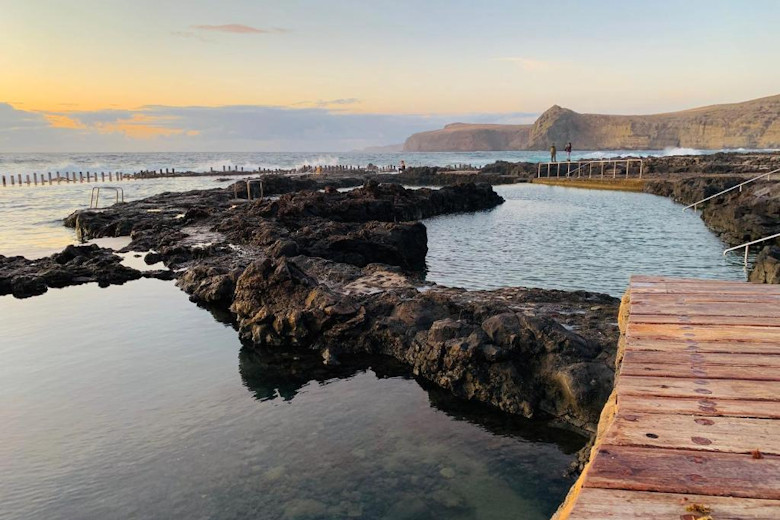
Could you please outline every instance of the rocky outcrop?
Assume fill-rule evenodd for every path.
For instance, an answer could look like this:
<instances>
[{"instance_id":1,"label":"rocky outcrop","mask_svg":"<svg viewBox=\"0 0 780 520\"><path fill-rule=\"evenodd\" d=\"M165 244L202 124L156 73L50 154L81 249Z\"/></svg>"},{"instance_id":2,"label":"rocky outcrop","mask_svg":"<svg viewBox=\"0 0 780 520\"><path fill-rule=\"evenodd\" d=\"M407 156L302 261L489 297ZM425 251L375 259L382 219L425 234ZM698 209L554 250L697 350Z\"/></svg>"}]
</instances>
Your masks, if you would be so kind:
<instances>
[{"instance_id":1,"label":"rocky outcrop","mask_svg":"<svg viewBox=\"0 0 780 520\"><path fill-rule=\"evenodd\" d=\"M767 246L762 249L757 256L752 270L749 275L749 281L756 283L765 283L776 284L780 283L780 247L776 246Z\"/></svg>"},{"instance_id":2,"label":"rocky outcrop","mask_svg":"<svg viewBox=\"0 0 780 520\"><path fill-rule=\"evenodd\" d=\"M678 112L650 115L616 115L582 114L556 105L547 110L531 125L473 125L460 123L447 126L443 129L415 134L409 137L404 144L404 151L479 151L502 150L546 150L554 143L561 149L569 141L579 150L630 149L662 149L672 147L682 147L702 149L745 148L780 148L780 95L740 103L709 106Z\"/></svg>"},{"instance_id":3,"label":"rocky outcrop","mask_svg":"<svg viewBox=\"0 0 780 520\"><path fill-rule=\"evenodd\" d=\"M11 294L19 299L43 294L50 288L57 288L88 283L97 283L102 287L116 284L120 284L146 276L147 277L170 278L168 271L155 271L143 272L121 265L122 258L108 249L101 248L96 245L80 246L67 246L62 252L43 259L29 260L21 256L13 257L0 256L0 295Z\"/></svg>"},{"instance_id":4,"label":"rocky outcrop","mask_svg":"<svg viewBox=\"0 0 780 520\"><path fill-rule=\"evenodd\" d=\"M474 151L503 150L522 150L529 149L531 125L494 125L454 123L445 126L443 129L413 134L404 142L403 151L414 152Z\"/></svg>"},{"instance_id":5,"label":"rocky outcrop","mask_svg":"<svg viewBox=\"0 0 780 520\"><path fill-rule=\"evenodd\" d=\"M618 301L606 295L520 289L470 292L428 284L423 277L427 248L426 227L417 220L438 214L489 209L504 201L487 184L470 184L415 190L368 181L363 187L345 193L332 189L284 194L272 200L236 202L233 188L161 195L99 211L80 211L66 219L85 238L130 232L132 241L127 250L148 251L147 262L161 261L179 273L177 283L194 301L219 313L230 312L247 347L282 352L315 352L330 366L355 356L372 355L390 356L410 367L415 374L458 397L529 417L548 416L584 430L594 430L599 411L611 388L617 330L614 320Z\"/></svg>"},{"instance_id":6,"label":"rocky outcrop","mask_svg":"<svg viewBox=\"0 0 780 520\"><path fill-rule=\"evenodd\" d=\"M546 413L572 425L591 430L611 389L614 331L603 322L593 330L593 323L616 311L616 300L603 295L558 293L561 302L547 292L510 289L477 293L429 286L423 292L417 288L423 281L378 263L362 269L317 258L298 256L253 261L237 281L232 311L237 315L241 338L264 349L293 345L320 350L327 364L349 354L386 354L411 366L414 373L463 398L489 404L504 411L530 417ZM552 317L573 306L583 313L571 330ZM541 312L545 305L558 312Z\"/></svg>"}]
</instances>

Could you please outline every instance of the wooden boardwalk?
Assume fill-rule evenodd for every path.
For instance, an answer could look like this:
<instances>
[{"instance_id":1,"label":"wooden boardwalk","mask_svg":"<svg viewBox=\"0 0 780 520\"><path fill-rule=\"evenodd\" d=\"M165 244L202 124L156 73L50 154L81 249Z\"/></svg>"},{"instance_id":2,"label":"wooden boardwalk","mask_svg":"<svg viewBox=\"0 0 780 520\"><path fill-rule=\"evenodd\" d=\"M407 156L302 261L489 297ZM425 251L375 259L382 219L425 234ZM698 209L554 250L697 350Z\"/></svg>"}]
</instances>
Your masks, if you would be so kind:
<instances>
[{"instance_id":1,"label":"wooden boardwalk","mask_svg":"<svg viewBox=\"0 0 780 520\"><path fill-rule=\"evenodd\" d=\"M559 514L558 519L662 519L687 520L780 519L780 286L714 281L635 276L631 279L622 363L613 396L603 414L599 437L590 462Z\"/></svg>"}]
</instances>

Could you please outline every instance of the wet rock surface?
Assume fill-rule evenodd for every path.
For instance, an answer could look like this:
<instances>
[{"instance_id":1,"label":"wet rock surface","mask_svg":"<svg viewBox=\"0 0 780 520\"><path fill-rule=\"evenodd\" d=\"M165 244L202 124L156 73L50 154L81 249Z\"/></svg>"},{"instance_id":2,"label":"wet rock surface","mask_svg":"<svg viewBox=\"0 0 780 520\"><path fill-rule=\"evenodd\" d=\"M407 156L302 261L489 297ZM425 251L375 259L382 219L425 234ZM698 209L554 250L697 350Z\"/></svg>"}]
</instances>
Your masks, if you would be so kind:
<instances>
[{"instance_id":1,"label":"wet rock surface","mask_svg":"<svg viewBox=\"0 0 780 520\"><path fill-rule=\"evenodd\" d=\"M411 190L370 180L361 187L345 193L327 186L320 191L300 191L265 200L236 200L234 188L160 195L98 211L78 211L65 220L84 238L129 234L132 240L125 250L147 251L146 263L161 262L178 273L177 283L197 303L220 313L230 312L248 349L317 352L324 365L337 366L347 357L364 354L390 356L412 368L414 374L455 396L528 417L555 417L559 422L584 430L594 431L601 407L612 389L614 356L618 333L616 319L618 300L599 294L514 288L473 292L427 283L423 276L427 246L426 229L416 220L439 214L490 209L504 201L486 184L463 184L441 188Z\"/></svg>"},{"instance_id":2,"label":"wet rock surface","mask_svg":"<svg viewBox=\"0 0 780 520\"><path fill-rule=\"evenodd\" d=\"M87 283L97 283L103 287L110 285L120 284L143 277L170 278L170 273L156 270L144 272L121 265L122 258L109 249L101 248L96 245L76 246L72 245L67 247L61 252L42 259L30 260L20 256L12 257L0 256L0 295L11 294L19 299L43 294L50 288L59 288Z\"/></svg>"}]
</instances>

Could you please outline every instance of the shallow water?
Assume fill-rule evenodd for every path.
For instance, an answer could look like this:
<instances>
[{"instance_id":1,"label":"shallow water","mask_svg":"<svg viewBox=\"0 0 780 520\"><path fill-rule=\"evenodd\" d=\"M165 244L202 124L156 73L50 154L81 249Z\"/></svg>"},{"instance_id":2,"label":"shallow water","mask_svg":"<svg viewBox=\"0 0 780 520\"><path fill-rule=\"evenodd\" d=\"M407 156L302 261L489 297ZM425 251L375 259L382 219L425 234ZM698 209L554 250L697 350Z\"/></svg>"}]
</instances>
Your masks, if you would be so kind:
<instances>
[{"instance_id":1,"label":"shallow water","mask_svg":"<svg viewBox=\"0 0 780 520\"><path fill-rule=\"evenodd\" d=\"M560 476L583 441L578 436L501 414L484 412L435 391L426 391L401 368L374 360L346 364L334 372L301 370L298 362L273 363L269 356L241 352L236 332L196 306L170 282L146 279L104 289L91 285L55 290L27 301L0 296L0 421L0 515L3 519L224 518L365 518L548 519L572 483Z\"/></svg>"},{"instance_id":2,"label":"shallow water","mask_svg":"<svg viewBox=\"0 0 780 520\"><path fill-rule=\"evenodd\" d=\"M529 184L494 187L506 199L505 203L491 210L472 214L447 215L424 220L428 234L427 279L446 285L475 289L490 289L505 286L521 286L604 292L617 297L623 294L631 274L646 274L731 280L744 280L745 276L740 255L723 256L722 252L727 246L705 226L699 215L691 211L682 212L682 206L667 198L641 193L581 189Z\"/></svg>"},{"instance_id":3,"label":"shallow water","mask_svg":"<svg viewBox=\"0 0 780 520\"><path fill-rule=\"evenodd\" d=\"M105 183L48 185L35 187L14 187L0 188L0 236L0 254L7 256L21 255L30 258L36 258L53 254L76 241L74 230L63 226L62 219L78 209L88 209L92 188L96 186L117 186L123 188L125 201L133 201L167 191L177 192L198 189L207 189L227 186L239 178L232 178L226 181L218 181L218 177L197 177L193 178L169 178ZM116 196L107 192L100 195L101 207L113 204Z\"/></svg>"}]
</instances>

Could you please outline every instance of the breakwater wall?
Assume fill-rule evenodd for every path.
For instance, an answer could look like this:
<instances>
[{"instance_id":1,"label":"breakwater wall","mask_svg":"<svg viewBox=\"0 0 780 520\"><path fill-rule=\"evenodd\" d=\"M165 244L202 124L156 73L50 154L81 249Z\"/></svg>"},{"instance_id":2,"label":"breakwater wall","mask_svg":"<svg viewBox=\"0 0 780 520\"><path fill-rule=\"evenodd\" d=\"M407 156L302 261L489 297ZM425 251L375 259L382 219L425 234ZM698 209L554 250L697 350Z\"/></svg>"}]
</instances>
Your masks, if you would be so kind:
<instances>
[{"instance_id":1,"label":"breakwater wall","mask_svg":"<svg viewBox=\"0 0 780 520\"><path fill-rule=\"evenodd\" d=\"M279 175L322 174L326 175L401 174L420 168L410 168L402 170L393 165L378 166L373 164L363 165L309 165L292 169L269 168L246 169L238 166L224 166L220 168L211 168L207 171L178 171L174 168L163 168L152 170L143 170L131 173L116 171L103 172L76 171L17 174L0 174L0 186L5 187L18 187L54 185L77 183L108 182L168 178L212 176ZM454 164L436 169L440 171L476 172L477 168L469 164Z\"/></svg>"}]
</instances>

